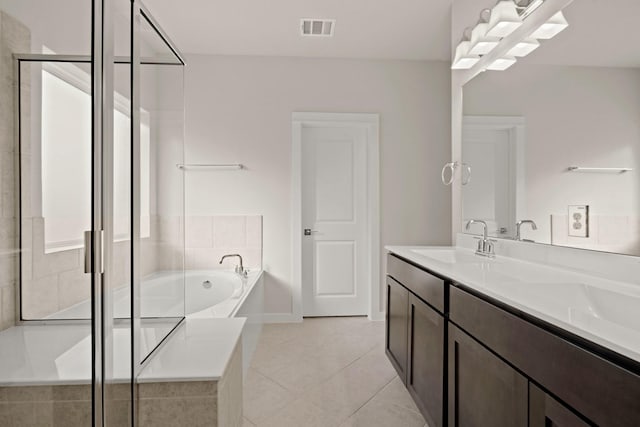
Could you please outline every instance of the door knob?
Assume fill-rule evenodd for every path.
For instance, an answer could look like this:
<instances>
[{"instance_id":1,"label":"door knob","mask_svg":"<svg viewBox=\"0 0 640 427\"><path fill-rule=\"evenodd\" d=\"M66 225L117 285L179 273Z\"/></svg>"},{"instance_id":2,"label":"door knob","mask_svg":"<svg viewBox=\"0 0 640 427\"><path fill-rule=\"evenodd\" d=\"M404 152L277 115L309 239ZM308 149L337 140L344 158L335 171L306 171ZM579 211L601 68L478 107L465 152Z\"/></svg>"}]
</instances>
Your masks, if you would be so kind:
<instances>
[{"instance_id":1,"label":"door knob","mask_svg":"<svg viewBox=\"0 0 640 427\"><path fill-rule=\"evenodd\" d=\"M305 236L309 236L315 233L317 233L317 230L308 229L304 229L304 234Z\"/></svg>"}]
</instances>

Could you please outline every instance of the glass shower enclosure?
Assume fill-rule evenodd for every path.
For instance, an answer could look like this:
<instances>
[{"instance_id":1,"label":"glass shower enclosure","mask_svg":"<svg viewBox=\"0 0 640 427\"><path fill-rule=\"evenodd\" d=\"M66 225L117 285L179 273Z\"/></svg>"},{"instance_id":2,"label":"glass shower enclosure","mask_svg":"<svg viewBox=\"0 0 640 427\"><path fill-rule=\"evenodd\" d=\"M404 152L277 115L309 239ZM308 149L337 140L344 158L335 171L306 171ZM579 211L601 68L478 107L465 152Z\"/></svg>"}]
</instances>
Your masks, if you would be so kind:
<instances>
[{"instance_id":1,"label":"glass shower enclosure","mask_svg":"<svg viewBox=\"0 0 640 427\"><path fill-rule=\"evenodd\" d=\"M0 267L0 394L12 397L0 402L0 425L10 425L123 426L136 424L136 378L154 351L184 319L184 176L176 165L184 161L184 60L150 13L138 0L0 0L0 185L0 234L3 238Z\"/></svg>"}]
</instances>

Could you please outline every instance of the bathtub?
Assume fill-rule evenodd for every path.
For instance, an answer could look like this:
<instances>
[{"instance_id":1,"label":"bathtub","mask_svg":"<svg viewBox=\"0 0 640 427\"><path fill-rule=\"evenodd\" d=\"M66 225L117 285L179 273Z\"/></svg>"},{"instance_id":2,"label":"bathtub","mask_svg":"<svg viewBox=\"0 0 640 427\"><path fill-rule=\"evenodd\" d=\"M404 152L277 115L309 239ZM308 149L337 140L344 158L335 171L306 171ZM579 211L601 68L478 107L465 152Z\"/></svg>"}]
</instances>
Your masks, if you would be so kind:
<instances>
[{"instance_id":1,"label":"bathtub","mask_svg":"<svg viewBox=\"0 0 640 427\"><path fill-rule=\"evenodd\" d=\"M210 318L243 317L247 318L243 335L243 371L246 372L255 349L262 329L264 308L264 295L262 271L256 270L249 273L247 278L242 278L233 271L219 270L187 270L184 274L184 293L183 289L183 273L174 271L161 271L146 277L142 280L140 292L141 296L141 317L148 319L179 318ZM87 300L47 317L47 319L90 319L91 302ZM130 291L129 286L114 290L113 301L114 317L119 318L128 318L130 307ZM148 352L155 348L159 340L157 332L150 326L148 338L143 332L141 346ZM167 331L173 328L173 323Z\"/></svg>"},{"instance_id":2,"label":"bathtub","mask_svg":"<svg viewBox=\"0 0 640 427\"><path fill-rule=\"evenodd\" d=\"M232 271L220 270L189 270L184 273L184 291L183 287L183 273L175 271L161 271L143 278L141 282L140 299L140 310L142 318L180 318L184 316L198 318L225 317L235 317L238 312L244 313L243 304L252 293L253 289L262 279L262 270L251 271L245 279ZM91 314L91 300L86 300L50 315L45 319L89 319ZM115 318L130 318L130 287L126 286L113 291L113 309Z\"/></svg>"},{"instance_id":3,"label":"bathtub","mask_svg":"<svg viewBox=\"0 0 640 427\"><path fill-rule=\"evenodd\" d=\"M192 270L186 272L185 289L185 309L186 317L195 318L246 317L246 321L242 336L243 378L245 378L262 330L264 309L264 291L262 271L250 272L247 278L242 278L233 271L213 271Z\"/></svg>"},{"instance_id":4,"label":"bathtub","mask_svg":"<svg viewBox=\"0 0 640 427\"><path fill-rule=\"evenodd\" d=\"M185 274L184 301L184 313L187 318L214 318L243 317L247 319L242 334L243 373L245 378L252 357L257 345L262 330L264 307L264 294L262 274L261 270L251 271L245 279L233 271L219 270L187 270ZM169 297L176 292L176 288L181 290L182 276L181 272L160 272L143 280L141 291L142 296L141 311L144 316L153 317L157 310L167 310Z\"/></svg>"},{"instance_id":5,"label":"bathtub","mask_svg":"<svg viewBox=\"0 0 640 427\"><path fill-rule=\"evenodd\" d=\"M191 270L186 272L185 283L185 313L188 318L235 317L245 317L236 315L243 312L244 304L251 295L254 288L261 281L262 271L250 272L246 279L232 271L206 270Z\"/></svg>"}]
</instances>

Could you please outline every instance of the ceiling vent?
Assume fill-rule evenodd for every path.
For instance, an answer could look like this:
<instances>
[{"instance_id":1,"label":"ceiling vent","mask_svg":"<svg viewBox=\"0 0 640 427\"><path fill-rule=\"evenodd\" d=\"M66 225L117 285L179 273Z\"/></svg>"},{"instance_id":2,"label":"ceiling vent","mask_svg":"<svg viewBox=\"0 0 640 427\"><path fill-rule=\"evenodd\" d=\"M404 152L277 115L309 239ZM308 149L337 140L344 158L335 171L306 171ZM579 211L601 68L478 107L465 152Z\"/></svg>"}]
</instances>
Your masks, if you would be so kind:
<instances>
[{"instance_id":1,"label":"ceiling vent","mask_svg":"<svg viewBox=\"0 0 640 427\"><path fill-rule=\"evenodd\" d=\"M301 19L301 36L324 37L332 37L334 33L335 23L336 21L333 19Z\"/></svg>"}]
</instances>

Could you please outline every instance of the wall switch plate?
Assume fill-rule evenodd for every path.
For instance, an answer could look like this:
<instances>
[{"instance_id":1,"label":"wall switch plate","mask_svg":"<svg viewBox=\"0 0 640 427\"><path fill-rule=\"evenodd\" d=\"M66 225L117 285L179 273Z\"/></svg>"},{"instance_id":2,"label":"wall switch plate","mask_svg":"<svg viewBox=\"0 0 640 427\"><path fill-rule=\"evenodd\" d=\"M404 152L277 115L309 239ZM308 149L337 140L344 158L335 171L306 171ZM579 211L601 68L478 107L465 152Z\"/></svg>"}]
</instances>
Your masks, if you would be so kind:
<instances>
[{"instance_id":1,"label":"wall switch plate","mask_svg":"<svg viewBox=\"0 0 640 427\"><path fill-rule=\"evenodd\" d=\"M589 238L589 205L570 205L568 208L568 235L572 237L578 237Z\"/></svg>"}]
</instances>

